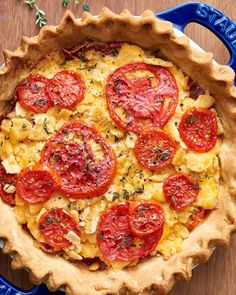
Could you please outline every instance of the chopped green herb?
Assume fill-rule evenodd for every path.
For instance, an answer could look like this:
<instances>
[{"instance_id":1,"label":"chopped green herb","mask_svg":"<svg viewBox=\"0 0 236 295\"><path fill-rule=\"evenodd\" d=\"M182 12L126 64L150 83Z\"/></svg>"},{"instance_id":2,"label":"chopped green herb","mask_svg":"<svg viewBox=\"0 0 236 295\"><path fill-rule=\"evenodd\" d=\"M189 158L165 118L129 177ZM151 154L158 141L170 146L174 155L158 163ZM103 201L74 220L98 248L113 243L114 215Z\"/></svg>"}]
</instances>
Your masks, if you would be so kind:
<instances>
[{"instance_id":1,"label":"chopped green herb","mask_svg":"<svg viewBox=\"0 0 236 295\"><path fill-rule=\"evenodd\" d=\"M80 51L79 53L78 51L78 57L81 61L85 63L89 61L88 60L85 55L84 52Z\"/></svg>"},{"instance_id":2,"label":"chopped green herb","mask_svg":"<svg viewBox=\"0 0 236 295\"><path fill-rule=\"evenodd\" d=\"M164 152L163 150L159 156L158 154L158 159L161 161L165 161L169 159L170 151L166 150L164 150Z\"/></svg>"},{"instance_id":3,"label":"chopped green herb","mask_svg":"<svg viewBox=\"0 0 236 295\"><path fill-rule=\"evenodd\" d=\"M142 170L136 170L136 172L139 176L140 179L143 179L144 175Z\"/></svg>"},{"instance_id":4,"label":"chopped green herb","mask_svg":"<svg viewBox=\"0 0 236 295\"><path fill-rule=\"evenodd\" d=\"M48 100L42 99L37 99L39 100L35 100L33 103L41 107L42 107L48 103Z\"/></svg>"},{"instance_id":5,"label":"chopped green herb","mask_svg":"<svg viewBox=\"0 0 236 295\"><path fill-rule=\"evenodd\" d=\"M64 135L68 135L69 133L69 131L65 129L63 129L62 132Z\"/></svg>"},{"instance_id":6,"label":"chopped green herb","mask_svg":"<svg viewBox=\"0 0 236 295\"><path fill-rule=\"evenodd\" d=\"M104 233L105 232L101 231L98 236L99 236L100 239L103 239L104 235Z\"/></svg>"},{"instance_id":7,"label":"chopped green herb","mask_svg":"<svg viewBox=\"0 0 236 295\"><path fill-rule=\"evenodd\" d=\"M92 65L88 68L88 72L89 71L96 68L97 64L97 63L93 65Z\"/></svg>"},{"instance_id":8,"label":"chopped green herb","mask_svg":"<svg viewBox=\"0 0 236 295\"><path fill-rule=\"evenodd\" d=\"M114 201L120 197L120 194L118 192L114 192L113 194L112 201Z\"/></svg>"},{"instance_id":9,"label":"chopped green herb","mask_svg":"<svg viewBox=\"0 0 236 295\"><path fill-rule=\"evenodd\" d=\"M24 122L22 125L22 130L26 130L27 128L27 126Z\"/></svg>"},{"instance_id":10,"label":"chopped green herb","mask_svg":"<svg viewBox=\"0 0 236 295\"><path fill-rule=\"evenodd\" d=\"M39 229L44 229L44 226L41 222L39 227L41 228Z\"/></svg>"},{"instance_id":11,"label":"chopped green herb","mask_svg":"<svg viewBox=\"0 0 236 295\"><path fill-rule=\"evenodd\" d=\"M128 191L127 190L123 190L123 198L126 200L128 200L130 196Z\"/></svg>"},{"instance_id":12,"label":"chopped green herb","mask_svg":"<svg viewBox=\"0 0 236 295\"><path fill-rule=\"evenodd\" d=\"M112 52L112 56L115 57L117 57L119 54L119 49L118 48L114 48Z\"/></svg>"},{"instance_id":13,"label":"chopped green herb","mask_svg":"<svg viewBox=\"0 0 236 295\"><path fill-rule=\"evenodd\" d=\"M43 128L46 134L49 134L48 127L47 126L48 122L47 124L47 118L44 119Z\"/></svg>"},{"instance_id":14,"label":"chopped green herb","mask_svg":"<svg viewBox=\"0 0 236 295\"><path fill-rule=\"evenodd\" d=\"M151 54L156 56L157 55L160 53L160 49L158 49L153 51L152 50Z\"/></svg>"},{"instance_id":15,"label":"chopped green herb","mask_svg":"<svg viewBox=\"0 0 236 295\"><path fill-rule=\"evenodd\" d=\"M53 158L55 162L60 162L61 161L61 157L58 155L53 154L52 157Z\"/></svg>"},{"instance_id":16,"label":"chopped green herb","mask_svg":"<svg viewBox=\"0 0 236 295\"><path fill-rule=\"evenodd\" d=\"M187 123L192 124L193 123L195 119L193 115L189 115L191 116L188 116L187 121Z\"/></svg>"},{"instance_id":17,"label":"chopped green herb","mask_svg":"<svg viewBox=\"0 0 236 295\"><path fill-rule=\"evenodd\" d=\"M195 190L199 190L200 188L199 182L197 180L195 184L194 184L192 188Z\"/></svg>"}]
</instances>

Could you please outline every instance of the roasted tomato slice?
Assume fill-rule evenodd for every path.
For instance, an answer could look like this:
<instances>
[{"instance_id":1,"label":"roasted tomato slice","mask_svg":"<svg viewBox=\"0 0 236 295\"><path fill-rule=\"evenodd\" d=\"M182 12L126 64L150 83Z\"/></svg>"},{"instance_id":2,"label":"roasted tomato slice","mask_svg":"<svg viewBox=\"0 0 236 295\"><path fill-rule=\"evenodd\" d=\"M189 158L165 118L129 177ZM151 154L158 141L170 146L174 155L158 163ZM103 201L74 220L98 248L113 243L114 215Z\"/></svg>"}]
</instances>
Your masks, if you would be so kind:
<instances>
[{"instance_id":1,"label":"roasted tomato slice","mask_svg":"<svg viewBox=\"0 0 236 295\"><path fill-rule=\"evenodd\" d=\"M0 165L0 195L3 201L8 204L10 205L14 205L15 203L15 192L16 188L17 176L16 174L7 174L5 169L1 163Z\"/></svg>"},{"instance_id":2,"label":"roasted tomato slice","mask_svg":"<svg viewBox=\"0 0 236 295\"><path fill-rule=\"evenodd\" d=\"M59 249L64 247L68 247L73 244L66 238L66 233L72 232L79 236L80 236L80 228L78 223L74 219L71 215L61 208L53 208L41 216L39 223L39 229L46 243L52 247Z\"/></svg>"},{"instance_id":3,"label":"roasted tomato slice","mask_svg":"<svg viewBox=\"0 0 236 295\"><path fill-rule=\"evenodd\" d=\"M136 206L136 205L132 206L131 204L131 209L129 214L130 226L132 232L137 236L141 237L146 236L155 232L159 230L163 227L164 221L164 211L162 207L160 205L153 203L148 202L148 203L144 202Z\"/></svg>"},{"instance_id":4,"label":"roasted tomato slice","mask_svg":"<svg viewBox=\"0 0 236 295\"><path fill-rule=\"evenodd\" d=\"M73 109L84 97L85 88L85 84L83 80L78 73L65 70L62 71L57 73L53 78L48 81L46 89L48 95L55 105L57 105L61 107L62 108L66 108Z\"/></svg>"},{"instance_id":5,"label":"roasted tomato slice","mask_svg":"<svg viewBox=\"0 0 236 295\"><path fill-rule=\"evenodd\" d=\"M28 168L22 171L19 175L16 187L16 192L18 197L25 202L29 204L36 204L45 202L49 199L59 186L61 181L59 176L56 171L52 169L42 165L36 165L36 166Z\"/></svg>"},{"instance_id":6,"label":"roasted tomato slice","mask_svg":"<svg viewBox=\"0 0 236 295\"><path fill-rule=\"evenodd\" d=\"M177 174L170 175L165 181L163 185L163 190L167 200L170 204L173 209L182 209L184 208L193 202L197 197L199 193L199 188L197 184L189 177L188 176L181 173L177 173Z\"/></svg>"},{"instance_id":7,"label":"roasted tomato slice","mask_svg":"<svg viewBox=\"0 0 236 295\"><path fill-rule=\"evenodd\" d=\"M45 112L52 106L52 102L50 98L46 92L46 85L48 81L48 79L42 76L38 75L36 76L32 76L28 78L22 83L19 85L18 90L18 94L19 100L23 107L28 110L37 113L41 113Z\"/></svg>"},{"instance_id":8,"label":"roasted tomato slice","mask_svg":"<svg viewBox=\"0 0 236 295\"><path fill-rule=\"evenodd\" d=\"M105 193L112 182L116 172L116 157L112 148L93 127L83 122L77 121L71 121L63 125L63 126L46 144L41 155L41 162L55 169L61 177L62 183L60 191L73 198L87 198L96 196Z\"/></svg>"},{"instance_id":9,"label":"roasted tomato slice","mask_svg":"<svg viewBox=\"0 0 236 295\"><path fill-rule=\"evenodd\" d=\"M97 242L102 255L103 259L109 261L119 260L126 261L130 261L143 258L148 255L154 250L158 243L162 235L163 231L162 227L154 233L147 235L144 237L138 237L134 235L130 228L129 217L129 207L127 203L112 206L108 211L101 216L98 226L97 233Z\"/></svg>"},{"instance_id":10,"label":"roasted tomato slice","mask_svg":"<svg viewBox=\"0 0 236 295\"><path fill-rule=\"evenodd\" d=\"M183 115L179 126L179 130L180 136L183 141L189 148L194 150L198 152L207 152L215 146L217 138L217 124L216 115L211 111L207 109L203 108L192 108Z\"/></svg>"},{"instance_id":11,"label":"roasted tomato slice","mask_svg":"<svg viewBox=\"0 0 236 295\"><path fill-rule=\"evenodd\" d=\"M197 225L198 224L204 219L206 211L205 208L201 207L197 208L195 208L192 214L189 218L188 222L185 226L187 227L189 231L193 230Z\"/></svg>"},{"instance_id":12,"label":"roasted tomato slice","mask_svg":"<svg viewBox=\"0 0 236 295\"><path fill-rule=\"evenodd\" d=\"M141 165L148 169L152 170L156 170L164 168L170 164L175 154L177 146L174 140L165 132L157 128L152 128L144 131L138 138L136 142L134 150L136 158Z\"/></svg>"},{"instance_id":13,"label":"roasted tomato slice","mask_svg":"<svg viewBox=\"0 0 236 295\"><path fill-rule=\"evenodd\" d=\"M111 117L120 128L137 133L142 132L143 128L156 127L162 128L168 121L174 113L178 102L178 89L175 78L170 71L166 68L159 66L147 64L140 62L135 62L121 67L114 72L108 79L106 87L106 98L109 112ZM149 75L149 77L139 77L135 77L135 73L140 73L140 71Z\"/></svg>"}]
</instances>

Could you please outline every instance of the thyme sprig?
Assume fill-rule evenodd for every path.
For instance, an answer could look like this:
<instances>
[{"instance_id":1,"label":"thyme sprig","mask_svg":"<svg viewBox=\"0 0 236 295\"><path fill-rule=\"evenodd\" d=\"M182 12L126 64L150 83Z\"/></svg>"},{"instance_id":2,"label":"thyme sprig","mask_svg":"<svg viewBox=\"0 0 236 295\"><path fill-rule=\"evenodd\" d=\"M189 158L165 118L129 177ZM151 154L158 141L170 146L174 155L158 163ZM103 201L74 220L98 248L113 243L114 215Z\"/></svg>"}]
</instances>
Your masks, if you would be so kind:
<instances>
[{"instance_id":1,"label":"thyme sprig","mask_svg":"<svg viewBox=\"0 0 236 295\"><path fill-rule=\"evenodd\" d=\"M46 25L47 21L47 19L45 17L45 13L44 11L40 9L36 6L37 11L36 12L36 20L35 22L38 27L41 28Z\"/></svg>"},{"instance_id":2,"label":"thyme sprig","mask_svg":"<svg viewBox=\"0 0 236 295\"><path fill-rule=\"evenodd\" d=\"M36 5L36 0L24 0L24 3L28 5L31 10L35 9L36 10L35 15L36 18L35 23L39 28L41 28L47 24L47 21L45 12ZM71 2L71 0L62 0L61 3L62 7L67 7ZM83 2L83 10L86 11L90 11L90 7L89 4L85 2L84 4ZM74 0L75 5L79 5L81 2L81 0Z\"/></svg>"},{"instance_id":3,"label":"thyme sprig","mask_svg":"<svg viewBox=\"0 0 236 295\"><path fill-rule=\"evenodd\" d=\"M36 5L35 0L25 0L24 2L28 5L31 10L35 9L36 10L35 17L36 17L35 24L40 28L41 28L46 25L47 21L46 17L45 12Z\"/></svg>"}]
</instances>

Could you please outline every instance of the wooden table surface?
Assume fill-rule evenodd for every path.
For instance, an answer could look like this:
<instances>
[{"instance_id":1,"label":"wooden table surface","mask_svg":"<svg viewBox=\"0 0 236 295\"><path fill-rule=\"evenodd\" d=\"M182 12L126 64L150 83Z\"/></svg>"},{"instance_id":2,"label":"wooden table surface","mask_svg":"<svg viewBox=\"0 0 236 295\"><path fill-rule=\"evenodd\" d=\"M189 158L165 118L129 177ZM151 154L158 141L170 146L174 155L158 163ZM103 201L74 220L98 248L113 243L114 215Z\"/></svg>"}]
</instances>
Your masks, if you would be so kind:
<instances>
[{"instance_id":1,"label":"wooden table surface","mask_svg":"<svg viewBox=\"0 0 236 295\"><path fill-rule=\"evenodd\" d=\"M209 262L196 268L193 272L193 278L187 283L182 281L177 283L170 294L175 295L236 295L235 271L236 265L236 235L232 239L229 247L224 249L217 249L211 258ZM23 0L0 0L0 49L5 48L12 50L16 49L19 44L22 35L29 36L33 36L39 32L34 23L34 12L30 10ZM87 0L90 6L90 12L97 15L102 7L106 6L118 13L123 9L128 9L134 14L139 14L146 9L150 9L156 12L187 1L169 0L162 1L152 0L95 0L97 1ZM196 24L192 24L187 27L186 32L190 38L194 40L203 48L214 53L218 62L223 63L227 63L229 55L223 44L207 30ZM19 271L13 272L10 268L10 258L6 257L0 251L0 274L19 286L26 289L31 286L28 280L27 275L24 271ZM36 0L37 5L47 13L48 24L57 24L65 11L60 4L62 0ZM227 15L236 22L236 9L235 0L210 0L205 2L213 6ZM68 6L79 18L82 12L82 6L83 0L79 6L72 4ZM3 61L3 56L0 52L0 65Z\"/></svg>"}]
</instances>

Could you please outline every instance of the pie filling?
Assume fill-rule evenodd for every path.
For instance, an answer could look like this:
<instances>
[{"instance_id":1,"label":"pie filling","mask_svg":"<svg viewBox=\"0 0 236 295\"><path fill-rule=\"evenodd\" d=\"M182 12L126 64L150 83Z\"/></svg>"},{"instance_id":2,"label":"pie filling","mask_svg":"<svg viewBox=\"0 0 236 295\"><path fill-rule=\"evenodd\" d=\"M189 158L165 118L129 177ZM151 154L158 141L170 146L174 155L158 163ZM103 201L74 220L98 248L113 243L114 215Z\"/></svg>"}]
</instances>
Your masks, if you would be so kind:
<instances>
[{"instance_id":1,"label":"pie filling","mask_svg":"<svg viewBox=\"0 0 236 295\"><path fill-rule=\"evenodd\" d=\"M209 93L204 91L171 62L165 60L160 51L145 51L138 46L125 43L113 43L87 42L79 47L55 52L43 59L34 67L29 76L21 80L16 88L12 99L15 103L14 109L5 116L1 123L0 140L0 193L2 200L10 205L14 211L17 220L32 236L35 246L52 255L59 255L70 261L85 261L91 271L112 267L116 269L134 265L146 257L161 255L165 260L180 250L183 242L200 222L213 210L217 208L217 199L220 177L219 155L220 151L220 135L223 131L221 124L214 106L214 99Z\"/></svg>"}]
</instances>

